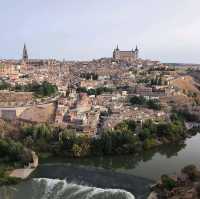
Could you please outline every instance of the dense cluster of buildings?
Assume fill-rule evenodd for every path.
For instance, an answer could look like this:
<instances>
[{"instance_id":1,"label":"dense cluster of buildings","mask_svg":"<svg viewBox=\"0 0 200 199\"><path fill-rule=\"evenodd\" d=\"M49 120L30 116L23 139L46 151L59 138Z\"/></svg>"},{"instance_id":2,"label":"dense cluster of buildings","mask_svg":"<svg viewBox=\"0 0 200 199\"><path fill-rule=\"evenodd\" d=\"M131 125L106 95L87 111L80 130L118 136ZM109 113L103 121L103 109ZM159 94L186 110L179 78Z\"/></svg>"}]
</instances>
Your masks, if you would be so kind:
<instances>
[{"instance_id":1,"label":"dense cluster of buildings","mask_svg":"<svg viewBox=\"0 0 200 199\"><path fill-rule=\"evenodd\" d=\"M173 67L170 67L157 61L146 60L139 58L139 51L138 47L130 51L121 51L118 46L114 49L112 58L103 58L96 60L88 61L70 62L54 60L53 59L45 60L29 59L28 52L25 44L23 50L23 55L21 60L0 60L0 81L4 81L13 85L20 84L24 85L33 83L47 81L58 86L59 93L56 98L34 99L31 93L18 93L7 91L0 91L0 98L5 99L10 95L9 100L1 100L0 105L0 110L6 111L6 107L12 107L12 111L16 107L22 107L27 106L30 110L32 105L34 111L38 105L40 109L43 104L54 103L55 107L55 113L52 121L58 125L75 129L79 132L95 135L104 129L113 128L119 123L125 120L134 120L139 123L149 119L157 121L161 119L164 120L168 119L168 106L167 102L173 97L180 95L184 95L182 91L174 86L172 82L180 76ZM165 109L161 111L155 110L144 107L130 105L129 101L132 96L142 96L148 99L158 99ZM25 117L26 113L14 114L14 119L20 118L20 114ZM41 122L45 122L44 118Z\"/></svg>"}]
</instances>

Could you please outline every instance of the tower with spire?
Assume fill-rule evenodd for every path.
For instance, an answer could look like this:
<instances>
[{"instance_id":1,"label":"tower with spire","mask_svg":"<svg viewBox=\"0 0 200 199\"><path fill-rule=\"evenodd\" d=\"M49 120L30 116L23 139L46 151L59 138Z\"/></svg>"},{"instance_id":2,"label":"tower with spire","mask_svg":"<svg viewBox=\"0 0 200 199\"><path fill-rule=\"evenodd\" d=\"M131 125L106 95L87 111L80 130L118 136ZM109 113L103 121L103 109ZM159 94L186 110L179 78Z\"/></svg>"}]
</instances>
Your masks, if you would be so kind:
<instances>
[{"instance_id":1,"label":"tower with spire","mask_svg":"<svg viewBox=\"0 0 200 199\"><path fill-rule=\"evenodd\" d=\"M22 60L25 62L29 61L28 60L28 54L26 46L26 45L25 43L23 49L23 53Z\"/></svg>"},{"instance_id":2,"label":"tower with spire","mask_svg":"<svg viewBox=\"0 0 200 199\"><path fill-rule=\"evenodd\" d=\"M135 53L136 59L140 58L139 57L139 50L137 45L136 44Z\"/></svg>"}]
</instances>

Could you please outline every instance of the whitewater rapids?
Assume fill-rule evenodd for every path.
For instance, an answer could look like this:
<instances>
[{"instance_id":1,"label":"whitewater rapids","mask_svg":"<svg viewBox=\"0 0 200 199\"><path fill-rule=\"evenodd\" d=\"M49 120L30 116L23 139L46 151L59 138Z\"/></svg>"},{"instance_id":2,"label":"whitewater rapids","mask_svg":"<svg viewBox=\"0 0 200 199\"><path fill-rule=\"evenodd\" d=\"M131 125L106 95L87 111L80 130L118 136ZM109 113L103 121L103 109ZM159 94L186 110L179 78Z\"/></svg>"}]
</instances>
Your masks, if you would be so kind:
<instances>
[{"instance_id":1,"label":"whitewater rapids","mask_svg":"<svg viewBox=\"0 0 200 199\"><path fill-rule=\"evenodd\" d=\"M91 186L80 185L73 183L69 183L65 180L54 179L44 178L35 178L25 182L18 184L20 185L14 186L5 186L0 188L0 199L135 199L135 198L131 193L124 190L118 189L106 189L96 188Z\"/></svg>"},{"instance_id":2,"label":"whitewater rapids","mask_svg":"<svg viewBox=\"0 0 200 199\"><path fill-rule=\"evenodd\" d=\"M69 183L65 180L49 179L45 178L41 178L39 179L33 179L32 183L33 187L33 191L31 199L135 199L135 197L130 193L126 191L118 189L103 189L92 187L74 184L75 183Z\"/></svg>"}]
</instances>

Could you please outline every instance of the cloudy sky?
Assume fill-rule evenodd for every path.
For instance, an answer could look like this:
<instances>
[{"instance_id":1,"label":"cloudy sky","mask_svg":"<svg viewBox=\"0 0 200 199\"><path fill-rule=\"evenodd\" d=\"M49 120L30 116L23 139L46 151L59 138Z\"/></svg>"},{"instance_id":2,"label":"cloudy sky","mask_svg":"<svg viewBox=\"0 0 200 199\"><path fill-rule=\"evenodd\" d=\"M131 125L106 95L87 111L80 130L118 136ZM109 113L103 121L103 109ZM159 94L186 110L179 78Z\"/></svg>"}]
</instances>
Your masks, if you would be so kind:
<instances>
[{"instance_id":1,"label":"cloudy sky","mask_svg":"<svg viewBox=\"0 0 200 199\"><path fill-rule=\"evenodd\" d=\"M136 44L139 45L141 57L159 60L163 62L185 62L200 63L200 0L0 0L0 58L21 58L23 43L25 42L27 46L30 58L53 58L71 60L85 60L94 58L107 57L111 56L113 48L117 45L123 50L135 48Z\"/></svg>"}]
</instances>

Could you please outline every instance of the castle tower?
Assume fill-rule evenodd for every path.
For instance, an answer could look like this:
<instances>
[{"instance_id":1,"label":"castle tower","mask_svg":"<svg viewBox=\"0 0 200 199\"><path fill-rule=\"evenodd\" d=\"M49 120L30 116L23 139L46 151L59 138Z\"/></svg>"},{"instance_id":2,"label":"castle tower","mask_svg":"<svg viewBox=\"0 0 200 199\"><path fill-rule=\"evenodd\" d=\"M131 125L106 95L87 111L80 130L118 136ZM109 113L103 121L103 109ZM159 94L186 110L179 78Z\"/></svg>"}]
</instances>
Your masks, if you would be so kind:
<instances>
[{"instance_id":1,"label":"castle tower","mask_svg":"<svg viewBox=\"0 0 200 199\"><path fill-rule=\"evenodd\" d=\"M22 60L26 62L27 60L28 62L28 55L26 45L24 43L23 53Z\"/></svg>"}]
</instances>

